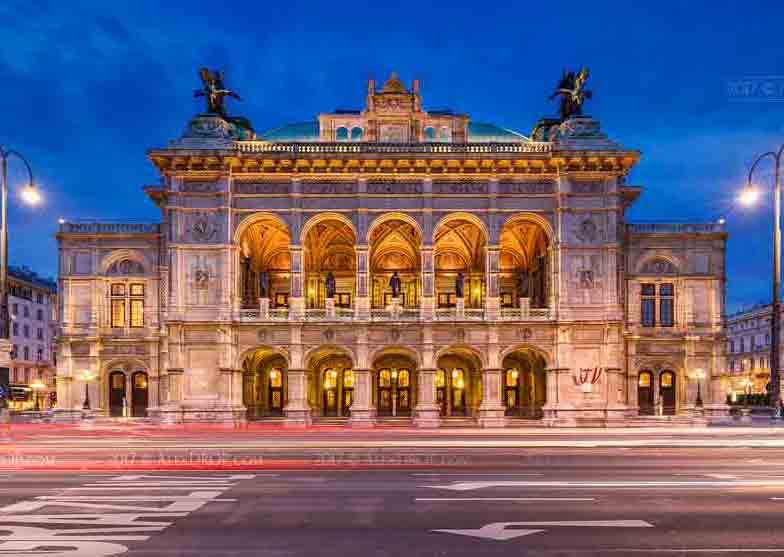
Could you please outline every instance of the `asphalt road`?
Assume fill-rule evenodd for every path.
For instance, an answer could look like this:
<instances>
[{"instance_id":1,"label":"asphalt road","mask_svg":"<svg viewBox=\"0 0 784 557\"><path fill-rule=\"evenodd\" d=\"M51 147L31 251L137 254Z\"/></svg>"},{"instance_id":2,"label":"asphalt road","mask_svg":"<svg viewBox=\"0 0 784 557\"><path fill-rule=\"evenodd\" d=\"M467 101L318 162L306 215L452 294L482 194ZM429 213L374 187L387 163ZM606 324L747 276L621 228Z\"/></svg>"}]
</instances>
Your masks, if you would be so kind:
<instances>
[{"instance_id":1,"label":"asphalt road","mask_svg":"<svg viewBox=\"0 0 784 557\"><path fill-rule=\"evenodd\" d=\"M784 553L784 451L773 449L619 449L564 451L529 449L527 457L499 468L477 464L469 468L440 467L436 462L427 468L303 470L216 472L163 472L87 473L10 472L0 476L0 555L37 555L79 557L122 554L133 556L356 556L521 555L532 556L613 555L769 555Z\"/></svg>"}]
</instances>

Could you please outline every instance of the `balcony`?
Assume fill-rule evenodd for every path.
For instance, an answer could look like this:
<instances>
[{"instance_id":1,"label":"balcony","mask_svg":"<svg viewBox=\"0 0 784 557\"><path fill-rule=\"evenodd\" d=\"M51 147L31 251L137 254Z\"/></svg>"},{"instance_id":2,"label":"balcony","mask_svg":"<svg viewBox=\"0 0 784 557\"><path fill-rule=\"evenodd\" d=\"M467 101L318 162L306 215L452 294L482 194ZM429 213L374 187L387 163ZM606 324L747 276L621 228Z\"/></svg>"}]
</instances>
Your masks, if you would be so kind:
<instances>
[{"instance_id":1,"label":"balcony","mask_svg":"<svg viewBox=\"0 0 784 557\"><path fill-rule=\"evenodd\" d=\"M373 309L363 317L352 308L335 308L334 312L323 309L308 309L298 316L287 309L273 309L263 313L260 309L243 309L235 313L235 320L244 323L279 322L311 322L315 323L346 322L482 322L502 321L509 322L550 321L554 319L554 312L549 308L504 309L492 316L484 309L466 309L461 311L456 308L442 308L434 310L431 319L424 315L420 308L391 308Z\"/></svg>"}]
</instances>

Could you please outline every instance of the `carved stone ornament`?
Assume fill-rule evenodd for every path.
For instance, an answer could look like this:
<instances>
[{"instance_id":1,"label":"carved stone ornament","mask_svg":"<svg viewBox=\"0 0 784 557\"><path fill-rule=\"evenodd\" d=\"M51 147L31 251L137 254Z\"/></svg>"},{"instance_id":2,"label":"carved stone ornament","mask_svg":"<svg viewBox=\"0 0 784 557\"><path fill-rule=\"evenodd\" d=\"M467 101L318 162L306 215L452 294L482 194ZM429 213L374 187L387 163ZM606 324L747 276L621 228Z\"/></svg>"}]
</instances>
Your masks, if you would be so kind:
<instances>
[{"instance_id":1,"label":"carved stone ornament","mask_svg":"<svg viewBox=\"0 0 784 557\"><path fill-rule=\"evenodd\" d=\"M401 334L400 330L396 329L390 329L388 333L388 336L391 342L395 343L400 340Z\"/></svg>"},{"instance_id":2,"label":"carved stone ornament","mask_svg":"<svg viewBox=\"0 0 784 557\"><path fill-rule=\"evenodd\" d=\"M465 331L462 329L456 329L455 332L455 340L460 343L464 342L465 338Z\"/></svg>"},{"instance_id":3,"label":"carved stone ornament","mask_svg":"<svg viewBox=\"0 0 784 557\"><path fill-rule=\"evenodd\" d=\"M204 242L212 240L217 235L217 227L211 220L209 215L205 213L199 213L194 217L191 229L191 235L195 241Z\"/></svg>"},{"instance_id":4,"label":"carved stone ornament","mask_svg":"<svg viewBox=\"0 0 784 557\"><path fill-rule=\"evenodd\" d=\"M260 329L257 333L257 340L260 342L266 342L267 338L267 331L264 329Z\"/></svg>"},{"instance_id":5,"label":"carved stone ornament","mask_svg":"<svg viewBox=\"0 0 784 557\"><path fill-rule=\"evenodd\" d=\"M642 268L641 273L645 274L666 275L677 274L677 269L670 261L660 258L647 262Z\"/></svg>"},{"instance_id":6,"label":"carved stone ornament","mask_svg":"<svg viewBox=\"0 0 784 557\"><path fill-rule=\"evenodd\" d=\"M533 335L532 329L528 328L520 328L518 331L518 337L522 340L526 341L530 339Z\"/></svg>"},{"instance_id":7,"label":"carved stone ornament","mask_svg":"<svg viewBox=\"0 0 784 557\"><path fill-rule=\"evenodd\" d=\"M334 340L335 336L335 331L331 329L326 329L328 330L323 331L323 336L326 341L331 342Z\"/></svg>"},{"instance_id":8,"label":"carved stone ornament","mask_svg":"<svg viewBox=\"0 0 784 557\"><path fill-rule=\"evenodd\" d=\"M578 240L584 243L592 243L597 241L600 237L601 231L595 222L590 217L583 220L576 226L574 234Z\"/></svg>"},{"instance_id":9,"label":"carved stone ornament","mask_svg":"<svg viewBox=\"0 0 784 557\"><path fill-rule=\"evenodd\" d=\"M206 289L208 286L210 278L210 274L208 269L204 268L200 268L195 270L194 275L194 281L196 289Z\"/></svg>"}]
</instances>

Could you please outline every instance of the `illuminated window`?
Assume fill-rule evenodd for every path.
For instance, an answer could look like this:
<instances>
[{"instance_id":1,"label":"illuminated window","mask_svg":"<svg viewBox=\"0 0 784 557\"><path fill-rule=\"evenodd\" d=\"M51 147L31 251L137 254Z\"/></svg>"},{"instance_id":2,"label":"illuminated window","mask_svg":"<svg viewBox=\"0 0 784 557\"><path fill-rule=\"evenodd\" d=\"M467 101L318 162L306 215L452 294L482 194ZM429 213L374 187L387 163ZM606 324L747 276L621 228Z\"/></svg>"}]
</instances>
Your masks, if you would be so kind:
<instances>
[{"instance_id":1,"label":"illuminated window","mask_svg":"<svg viewBox=\"0 0 784 557\"><path fill-rule=\"evenodd\" d=\"M128 326L133 327L144 327L144 297L145 291L144 284L136 283L127 286L123 283L115 283L110 286L111 303L111 326L116 328Z\"/></svg>"},{"instance_id":2,"label":"illuminated window","mask_svg":"<svg viewBox=\"0 0 784 557\"><path fill-rule=\"evenodd\" d=\"M111 327L125 327L125 298L119 299L112 299L111 304Z\"/></svg>"},{"instance_id":3,"label":"illuminated window","mask_svg":"<svg viewBox=\"0 0 784 557\"><path fill-rule=\"evenodd\" d=\"M516 387L518 384L519 372L515 369L510 369L506 371L506 387Z\"/></svg>"},{"instance_id":4,"label":"illuminated window","mask_svg":"<svg viewBox=\"0 0 784 557\"><path fill-rule=\"evenodd\" d=\"M661 387L665 388L669 388L673 386L673 374L670 372L664 372L661 376Z\"/></svg>"},{"instance_id":5,"label":"illuminated window","mask_svg":"<svg viewBox=\"0 0 784 557\"><path fill-rule=\"evenodd\" d=\"M269 376L270 380L270 386L273 388L278 388L282 387L282 372L279 368L271 369Z\"/></svg>"},{"instance_id":6,"label":"illuminated window","mask_svg":"<svg viewBox=\"0 0 784 557\"><path fill-rule=\"evenodd\" d=\"M445 385L445 371L443 370L438 370L435 375L434 381L437 388L443 388Z\"/></svg>"},{"instance_id":7,"label":"illuminated window","mask_svg":"<svg viewBox=\"0 0 784 557\"><path fill-rule=\"evenodd\" d=\"M353 370L344 370L343 381L343 388L350 389L354 387L354 377Z\"/></svg>"},{"instance_id":8,"label":"illuminated window","mask_svg":"<svg viewBox=\"0 0 784 557\"><path fill-rule=\"evenodd\" d=\"M384 369L379 372L379 387L386 388L391 386L391 373L389 369Z\"/></svg>"},{"instance_id":9,"label":"illuminated window","mask_svg":"<svg viewBox=\"0 0 784 557\"><path fill-rule=\"evenodd\" d=\"M652 386L651 385L651 374L647 372L641 372L638 379L638 383L639 387L643 387L643 388Z\"/></svg>"},{"instance_id":10,"label":"illuminated window","mask_svg":"<svg viewBox=\"0 0 784 557\"><path fill-rule=\"evenodd\" d=\"M146 374L142 373L135 374L133 379L134 387L138 389L147 389L147 378Z\"/></svg>"},{"instance_id":11,"label":"illuminated window","mask_svg":"<svg viewBox=\"0 0 784 557\"><path fill-rule=\"evenodd\" d=\"M125 389L125 376L121 373L113 373L112 376L112 389Z\"/></svg>"},{"instance_id":12,"label":"illuminated window","mask_svg":"<svg viewBox=\"0 0 784 557\"><path fill-rule=\"evenodd\" d=\"M405 388L409 386L410 377L409 375L409 371L404 369L399 371L398 376L398 387Z\"/></svg>"}]
</instances>

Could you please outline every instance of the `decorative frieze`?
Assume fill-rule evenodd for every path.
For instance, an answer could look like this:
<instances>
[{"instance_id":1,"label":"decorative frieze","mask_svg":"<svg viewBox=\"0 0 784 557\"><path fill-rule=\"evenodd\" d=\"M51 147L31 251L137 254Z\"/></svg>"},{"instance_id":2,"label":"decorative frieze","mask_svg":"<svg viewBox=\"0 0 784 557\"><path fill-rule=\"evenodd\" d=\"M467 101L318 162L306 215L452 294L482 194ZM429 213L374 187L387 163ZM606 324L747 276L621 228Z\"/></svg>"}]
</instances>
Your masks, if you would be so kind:
<instances>
[{"instance_id":1,"label":"decorative frieze","mask_svg":"<svg viewBox=\"0 0 784 557\"><path fill-rule=\"evenodd\" d=\"M555 190L554 182L550 181L536 182L522 181L516 182L499 182L498 187L498 192L501 194L552 194Z\"/></svg>"},{"instance_id":2,"label":"decorative frieze","mask_svg":"<svg viewBox=\"0 0 784 557\"><path fill-rule=\"evenodd\" d=\"M423 191L423 185L421 181L368 181L367 186L367 194L421 194Z\"/></svg>"},{"instance_id":3,"label":"decorative frieze","mask_svg":"<svg viewBox=\"0 0 784 557\"><path fill-rule=\"evenodd\" d=\"M433 183L433 194L488 194L488 183L484 181L465 181L457 182L435 181Z\"/></svg>"},{"instance_id":4,"label":"decorative frieze","mask_svg":"<svg viewBox=\"0 0 784 557\"><path fill-rule=\"evenodd\" d=\"M234 181L234 192L238 194L252 195L271 194L284 195L289 193L291 184L288 182L261 182L239 181Z\"/></svg>"},{"instance_id":5,"label":"decorative frieze","mask_svg":"<svg viewBox=\"0 0 784 557\"><path fill-rule=\"evenodd\" d=\"M186 193L215 193L221 190L220 183L216 181L195 181L187 180L182 183L180 190Z\"/></svg>"},{"instance_id":6,"label":"decorative frieze","mask_svg":"<svg viewBox=\"0 0 784 557\"><path fill-rule=\"evenodd\" d=\"M310 194L331 195L338 194L356 194L357 186L356 182L329 181L330 182L307 182L303 183L303 194Z\"/></svg>"}]
</instances>

